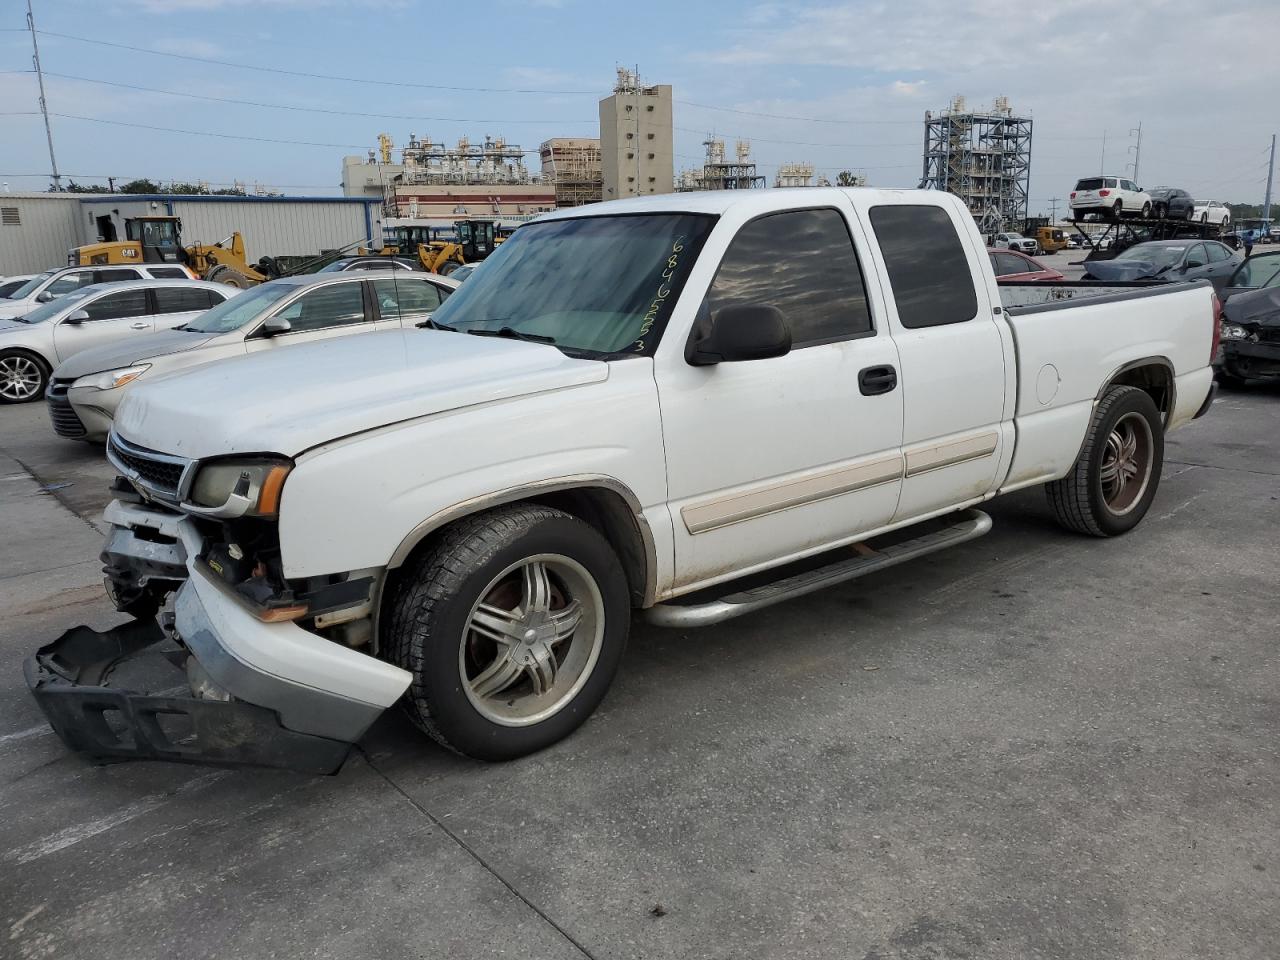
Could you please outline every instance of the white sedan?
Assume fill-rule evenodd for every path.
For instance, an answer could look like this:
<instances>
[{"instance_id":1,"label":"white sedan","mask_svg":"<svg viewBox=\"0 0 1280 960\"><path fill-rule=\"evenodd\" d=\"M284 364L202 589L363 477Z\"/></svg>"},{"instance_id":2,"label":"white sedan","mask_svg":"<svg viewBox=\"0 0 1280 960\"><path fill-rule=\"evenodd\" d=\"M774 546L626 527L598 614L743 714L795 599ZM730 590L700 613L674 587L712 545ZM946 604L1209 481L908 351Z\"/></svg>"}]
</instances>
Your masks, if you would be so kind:
<instances>
[{"instance_id":1,"label":"white sedan","mask_svg":"<svg viewBox=\"0 0 1280 960\"><path fill-rule=\"evenodd\" d=\"M1196 201L1191 220L1203 223L1215 223L1226 229L1231 220L1230 209L1222 202L1210 200L1208 201Z\"/></svg>"},{"instance_id":2,"label":"white sedan","mask_svg":"<svg viewBox=\"0 0 1280 960\"><path fill-rule=\"evenodd\" d=\"M78 352L178 326L239 292L225 285L189 280L136 280L89 285L43 304L13 320L0 322L0 403L21 403L40 399L45 391L52 368Z\"/></svg>"}]
</instances>

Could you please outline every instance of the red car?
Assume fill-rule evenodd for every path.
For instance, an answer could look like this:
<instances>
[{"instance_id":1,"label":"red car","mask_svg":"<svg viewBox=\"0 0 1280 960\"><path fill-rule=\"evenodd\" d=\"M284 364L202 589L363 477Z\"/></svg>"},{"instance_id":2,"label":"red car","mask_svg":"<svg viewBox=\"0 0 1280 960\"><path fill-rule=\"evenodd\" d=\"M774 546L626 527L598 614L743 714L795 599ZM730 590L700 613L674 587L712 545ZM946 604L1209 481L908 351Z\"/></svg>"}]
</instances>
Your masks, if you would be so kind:
<instances>
[{"instance_id":1,"label":"red car","mask_svg":"<svg viewBox=\"0 0 1280 960\"><path fill-rule=\"evenodd\" d=\"M1061 281L1066 278L1063 274L1045 266L1029 256L1013 251L988 248L992 266L999 281Z\"/></svg>"}]
</instances>

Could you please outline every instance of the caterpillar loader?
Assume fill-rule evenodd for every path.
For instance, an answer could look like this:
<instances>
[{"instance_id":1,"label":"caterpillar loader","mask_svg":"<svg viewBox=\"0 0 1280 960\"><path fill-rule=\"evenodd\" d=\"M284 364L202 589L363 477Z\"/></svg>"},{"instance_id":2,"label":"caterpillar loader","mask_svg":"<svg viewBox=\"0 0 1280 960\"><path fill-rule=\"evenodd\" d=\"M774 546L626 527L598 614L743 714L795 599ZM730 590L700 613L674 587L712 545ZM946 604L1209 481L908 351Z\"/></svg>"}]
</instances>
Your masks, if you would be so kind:
<instances>
[{"instance_id":1,"label":"caterpillar loader","mask_svg":"<svg viewBox=\"0 0 1280 960\"><path fill-rule=\"evenodd\" d=\"M424 270L446 276L462 265L478 262L490 255L505 238L495 236L494 222L485 220L463 220L454 223L456 241L432 239L431 228L424 226L399 226L392 229L391 244L383 252L396 252L410 254L415 251Z\"/></svg>"},{"instance_id":2,"label":"caterpillar loader","mask_svg":"<svg viewBox=\"0 0 1280 960\"><path fill-rule=\"evenodd\" d=\"M244 289L285 274L275 259L265 256L252 266L246 259L243 237L238 231L216 244L197 243L184 247L181 242L181 219L173 216L149 216L125 220L126 241L110 240L71 249L67 262L72 266L110 264L157 263L179 263L185 265L199 278Z\"/></svg>"}]
</instances>

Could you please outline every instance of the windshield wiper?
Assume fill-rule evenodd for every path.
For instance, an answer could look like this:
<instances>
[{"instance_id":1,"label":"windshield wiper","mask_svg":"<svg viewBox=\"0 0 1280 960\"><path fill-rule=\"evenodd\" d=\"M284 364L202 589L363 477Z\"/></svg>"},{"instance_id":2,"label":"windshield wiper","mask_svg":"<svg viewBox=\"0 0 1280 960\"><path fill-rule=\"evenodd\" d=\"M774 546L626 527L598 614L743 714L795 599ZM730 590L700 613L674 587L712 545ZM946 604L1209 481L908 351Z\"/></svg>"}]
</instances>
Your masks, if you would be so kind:
<instances>
[{"instance_id":1,"label":"windshield wiper","mask_svg":"<svg viewBox=\"0 0 1280 960\"><path fill-rule=\"evenodd\" d=\"M452 332L457 332L457 328L437 322L432 317L427 317L426 319L414 325L418 328L423 328L440 330Z\"/></svg>"},{"instance_id":2,"label":"windshield wiper","mask_svg":"<svg viewBox=\"0 0 1280 960\"><path fill-rule=\"evenodd\" d=\"M503 326L495 330L489 329L469 329L464 332L472 335L498 337L513 339L530 342L553 344L557 341L551 336L523 332L508 326Z\"/></svg>"}]
</instances>

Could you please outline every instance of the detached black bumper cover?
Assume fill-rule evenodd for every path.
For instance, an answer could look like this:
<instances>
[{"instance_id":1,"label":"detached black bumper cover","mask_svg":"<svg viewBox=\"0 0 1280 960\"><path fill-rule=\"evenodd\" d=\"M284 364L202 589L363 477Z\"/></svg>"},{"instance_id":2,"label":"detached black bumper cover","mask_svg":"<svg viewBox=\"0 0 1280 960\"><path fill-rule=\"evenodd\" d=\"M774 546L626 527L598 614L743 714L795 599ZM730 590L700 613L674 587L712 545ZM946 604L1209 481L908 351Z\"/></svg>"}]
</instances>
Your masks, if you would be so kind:
<instances>
[{"instance_id":1,"label":"detached black bumper cover","mask_svg":"<svg viewBox=\"0 0 1280 960\"><path fill-rule=\"evenodd\" d=\"M136 620L103 633L81 625L67 632L23 663L27 685L52 727L68 748L98 761L148 759L239 767L248 766L283 768L314 774L335 774L345 760L352 744L283 728L275 711L244 702L150 695L104 686L115 664L164 639L158 623Z\"/></svg>"}]
</instances>

